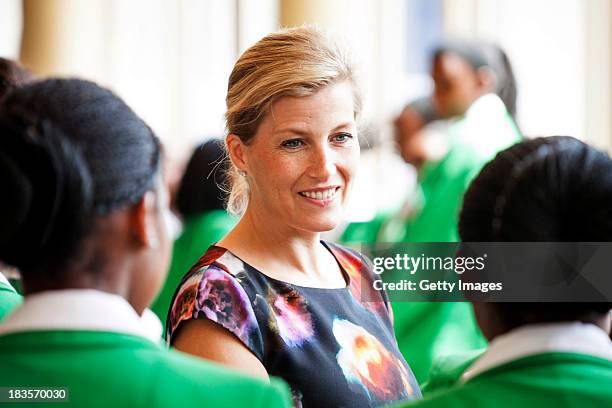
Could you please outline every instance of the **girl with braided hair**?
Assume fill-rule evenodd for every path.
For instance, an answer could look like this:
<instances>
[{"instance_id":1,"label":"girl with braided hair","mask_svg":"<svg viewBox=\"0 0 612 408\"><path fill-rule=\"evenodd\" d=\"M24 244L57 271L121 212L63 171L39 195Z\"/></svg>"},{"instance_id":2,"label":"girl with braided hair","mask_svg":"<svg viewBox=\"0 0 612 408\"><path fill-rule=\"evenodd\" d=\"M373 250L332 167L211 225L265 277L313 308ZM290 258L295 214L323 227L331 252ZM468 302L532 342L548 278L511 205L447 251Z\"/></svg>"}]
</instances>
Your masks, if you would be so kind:
<instances>
[{"instance_id":1,"label":"girl with braided hair","mask_svg":"<svg viewBox=\"0 0 612 408\"><path fill-rule=\"evenodd\" d=\"M170 252L166 221L169 200L160 173L160 143L149 127L117 96L91 82L73 79L51 79L26 85L11 92L0 107L0 189L4 194L0 203L0 260L19 269L22 275L26 301L0 324L0 385L14 389L59 387L68 388L70 407L158 407L191 405L281 407L286 406L282 386L268 384L232 373L212 365L160 347L159 333L151 333L147 325L148 306L163 282Z\"/></svg>"},{"instance_id":2,"label":"girl with braided hair","mask_svg":"<svg viewBox=\"0 0 612 408\"><path fill-rule=\"evenodd\" d=\"M473 302L476 319L484 334L491 343L485 352L449 357L436 362L425 393L431 396L416 407L487 407L493 405L501 407L597 407L612 406L612 344L609 337L611 301L594 303L552 302L531 303ZM608 155L572 137L549 137L526 141L504 150L488 163L474 180L466 193L459 221L459 231L463 242L612 242L612 161ZM491 277L503 272L493 270Z\"/></svg>"}]
</instances>

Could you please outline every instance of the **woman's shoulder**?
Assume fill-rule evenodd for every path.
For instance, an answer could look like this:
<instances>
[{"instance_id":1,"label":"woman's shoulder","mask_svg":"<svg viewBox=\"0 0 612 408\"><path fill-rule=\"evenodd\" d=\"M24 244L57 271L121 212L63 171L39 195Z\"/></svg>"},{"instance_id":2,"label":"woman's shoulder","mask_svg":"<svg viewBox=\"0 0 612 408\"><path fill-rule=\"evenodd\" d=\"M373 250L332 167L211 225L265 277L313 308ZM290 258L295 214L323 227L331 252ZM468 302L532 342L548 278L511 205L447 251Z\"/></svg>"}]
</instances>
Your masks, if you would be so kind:
<instances>
[{"instance_id":1,"label":"woman's shoulder","mask_svg":"<svg viewBox=\"0 0 612 408\"><path fill-rule=\"evenodd\" d=\"M342 263L350 263L356 266L361 266L365 265L366 261L364 256L358 251L348 246L342 245L338 243L327 241L321 241L331 252L338 261Z\"/></svg>"},{"instance_id":2,"label":"woman's shoulder","mask_svg":"<svg viewBox=\"0 0 612 408\"><path fill-rule=\"evenodd\" d=\"M369 258L356 250L336 243L324 242L348 276L350 290L353 297L361 303L367 309L383 317L388 317L392 322L392 310L386 293L376 282L381 280L380 276L374 271L374 266Z\"/></svg>"},{"instance_id":3,"label":"woman's shoulder","mask_svg":"<svg viewBox=\"0 0 612 408\"><path fill-rule=\"evenodd\" d=\"M353 248L336 243L324 241L322 242L331 252L339 263L348 274L350 279L360 279L374 280L378 277L374 272L374 268L370 259L360 252Z\"/></svg>"},{"instance_id":4,"label":"woman's shoulder","mask_svg":"<svg viewBox=\"0 0 612 408\"><path fill-rule=\"evenodd\" d=\"M241 340L247 341L249 331L257 325L253 308L247 288L251 286L246 284L249 280L244 263L227 250L216 246L211 246L208 250L184 277L172 300L167 328L169 340L172 336L182 321L191 319L206 318L214 321L224 326L229 326Z\"/></svg>"}]
</instances>

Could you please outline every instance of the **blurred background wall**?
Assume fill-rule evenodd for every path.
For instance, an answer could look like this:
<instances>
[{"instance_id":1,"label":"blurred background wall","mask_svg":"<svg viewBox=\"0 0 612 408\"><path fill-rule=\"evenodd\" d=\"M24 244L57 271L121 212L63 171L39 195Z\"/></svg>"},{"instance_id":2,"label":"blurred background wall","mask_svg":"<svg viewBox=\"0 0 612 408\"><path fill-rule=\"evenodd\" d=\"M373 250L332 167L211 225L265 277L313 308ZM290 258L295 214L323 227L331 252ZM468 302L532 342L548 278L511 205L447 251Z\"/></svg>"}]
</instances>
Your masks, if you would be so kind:
<instances>
[{"instance_id":1,"label":"blurred background wall","mask_svg":"<svg viewBox=\"0 0 612 408\"><path fill-rule=\"evenodd\" d=\"M164 0L1 0L0 5L0 55L18 59L40 75L74 75L89 78L113 89L146 119L166 144L171 155L182 158L195 144L209 137L223 135L226 82L233 63L240 53L263 35L280 27L312 23L318 24L344 37L352 46L360 67L365 96L364 130L372 144L381 141L380 146L364 158L362 182L386 190L409 179L412 173L393 155L391 120L408 100L430 93L429 52L431 45L444 36L478 37L495 41L507 50L515 69L519 86L518 120L526 135L570 134L606 149L612 149L612 2L608 0ZM392 205L388 197L381 197L369 206ZM383 177L394 167L401 176Z\"/></svg>"}]
</instances>

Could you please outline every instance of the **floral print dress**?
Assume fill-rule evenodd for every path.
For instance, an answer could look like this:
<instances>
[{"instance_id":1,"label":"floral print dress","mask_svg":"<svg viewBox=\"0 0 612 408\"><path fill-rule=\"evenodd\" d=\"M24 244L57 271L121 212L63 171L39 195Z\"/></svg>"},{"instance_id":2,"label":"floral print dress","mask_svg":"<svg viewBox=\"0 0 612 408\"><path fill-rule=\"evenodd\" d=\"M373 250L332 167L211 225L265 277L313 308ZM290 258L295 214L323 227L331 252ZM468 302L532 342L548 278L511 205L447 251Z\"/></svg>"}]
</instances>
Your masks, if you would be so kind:
<instances>
[{"instance_id":1,"label":"floral print dress","mask_svg":"<svg viewBox=\"0 0 612 408\"><path fill-rule=\"evenodd\" d=\"M303 287L270 278L223 248L212 246L184 277L175 294L169 311L166 337L169 343L182 322L189 319L210 319L233 333L261 362L269 374L283 378L291 386L295 407L374 407L397 401L420 398L421 394L414 376L398 349L392 326L392 313L385 292L373 290L373 281L380 278L373 273L370 263L357 252L335 244L322 242L338 262L348 284L345 288L334 289Z\"/></svg>"}]
</instances>

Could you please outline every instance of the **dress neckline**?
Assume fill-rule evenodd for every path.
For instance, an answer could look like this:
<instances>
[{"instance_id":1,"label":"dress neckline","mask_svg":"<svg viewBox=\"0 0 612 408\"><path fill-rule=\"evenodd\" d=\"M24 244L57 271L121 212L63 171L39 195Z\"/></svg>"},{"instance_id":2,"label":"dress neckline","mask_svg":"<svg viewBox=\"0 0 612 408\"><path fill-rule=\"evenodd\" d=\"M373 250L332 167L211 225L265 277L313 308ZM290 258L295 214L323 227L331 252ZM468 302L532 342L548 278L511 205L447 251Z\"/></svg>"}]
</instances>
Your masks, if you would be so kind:
<instances>
[{"instance_id":1,"label":"dress neckline","mask_svg":"<svg viewBox=\"0 0 612 408\"><path fill-rule=\"evenodd\" d=\"M320 242L326 250L328 250L338 265L345 282L345 286L341 287L333 288L309 286L305 286L277 279L270 276L263 272L246 261L227 248L220 246L215 243L211 245L207 252L212 248L217 248L222 250L226 253L237 259L252 270L256 272L268 280L285 285L288 285L299 289L310 290L337 291L346 291L350 289L351 285L351 277L342 261L342 258L335 253L334 245L320 239ZM221 255L212 261L211 264L219 260L224 255Z\"/></svg>"}]
</instances>

